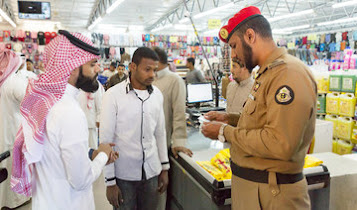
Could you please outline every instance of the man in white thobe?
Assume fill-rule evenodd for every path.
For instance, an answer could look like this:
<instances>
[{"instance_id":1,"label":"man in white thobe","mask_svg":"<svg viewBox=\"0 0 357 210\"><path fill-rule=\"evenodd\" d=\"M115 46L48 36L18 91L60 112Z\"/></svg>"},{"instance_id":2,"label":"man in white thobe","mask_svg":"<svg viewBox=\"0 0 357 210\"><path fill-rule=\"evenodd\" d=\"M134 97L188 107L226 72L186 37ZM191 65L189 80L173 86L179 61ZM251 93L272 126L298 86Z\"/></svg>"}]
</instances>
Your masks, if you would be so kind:
<instances>
[{"instance_id":1,"label":"man in white thobe","mask_svg":"<svg viewBox=\"0 0 357 210\"><path fill-rule=\"evenodd\" d=\"M87 119L89 137L88 139L89 147L93 149L97 149L98 147L98 130L99 126L102 98L105 91L102 85L100 83L99 86L98 90L94 93L89 93L82 90L80 92L78 96L78 101L81 107L85 114Z\"/></svg>"},{"instance_id":2,"label":"man in white thobe","mask_svg":"<svg viewBox=\"0 0 357 210\"><path fill-rule=\"evenodd\" d=\"M1 57L4 58L0 62L16 65L12 72L2 84L0 90L0 153L7 151L12 151L15 139L20 123L21 116L20 111L20 104L25 94L29 76L32 76L26 74L26 66L18 70L21 64L24 64L23 60L19 56L7 51L1 51ZM4 207L13 208L20 206L30 199L29 197L17 194L11 191L10 182L10 178L0 184L0 209ZM12 158L7 158L0 163L0 167L6 168L9 174L11 174L12 164ZM7 65L1 71L7 70ZM5 56L5 54L12 54L12 56ZM31 78L37 77L35 76Z\"/></svg>"},{"instance_id":3,"label":"man in white thobe","mask_svg":"<svg viewBox=\"0 0 357 210\"><path fill-rule=\"evenodd\" d=\"M90 155L92 162L88 157L88 132L86 118L78 103L77 98L80 89L89 92L95 92L98 88L96 77L99 70L97 63L99 52L93 45L89 39L78 33L71 33L60 30L58 36L47 45L44 54L46 66L46 70L37 81L30 81L27 92L22 102L20 111L22 115L21 126L15 141L13 152L13 167L11 179L12 190L18 193L32 196L32 209L41 210L72 210L82 209L95 210L92 184L99 176L105 164L114 161L118 154L113 152L111 148L114 144L102 144Z\"/></svg>"}]
</instances>

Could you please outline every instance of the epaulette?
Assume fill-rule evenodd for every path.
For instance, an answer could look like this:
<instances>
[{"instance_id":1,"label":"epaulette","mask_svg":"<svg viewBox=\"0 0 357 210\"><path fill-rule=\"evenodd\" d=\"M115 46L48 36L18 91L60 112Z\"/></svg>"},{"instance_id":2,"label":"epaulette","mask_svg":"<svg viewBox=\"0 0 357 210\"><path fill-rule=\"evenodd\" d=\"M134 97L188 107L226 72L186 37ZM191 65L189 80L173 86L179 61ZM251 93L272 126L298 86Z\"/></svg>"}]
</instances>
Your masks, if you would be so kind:
<instances>
[{"instance_id":1,"label":"epaulette","mask_svg":"<svg viewBox=\"0 0 357 210\"><path fill-rule=\"evenodd\" d=\"M283 59L277 59L276 61L275 59L272 63L268 65L268 69L271 69L286 63Z\"/></svg>"}]
</instances>

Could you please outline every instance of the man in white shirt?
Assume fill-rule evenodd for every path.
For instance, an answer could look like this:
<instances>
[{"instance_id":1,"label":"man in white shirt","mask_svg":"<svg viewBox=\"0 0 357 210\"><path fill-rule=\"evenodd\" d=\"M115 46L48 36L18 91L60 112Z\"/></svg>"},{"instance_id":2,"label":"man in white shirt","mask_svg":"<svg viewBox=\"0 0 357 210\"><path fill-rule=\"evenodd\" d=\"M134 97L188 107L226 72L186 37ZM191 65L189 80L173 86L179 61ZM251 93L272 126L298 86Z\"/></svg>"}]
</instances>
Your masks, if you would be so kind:
<instances>
[{"instance_id":1,"label":"man in white shirt","mask_svg":"<svg viewBox=\"0 0 357 210\"><path fill-rule=\"evenodd\" d=\"M109 77L110 78L115 74L118 72L116 70L117 64L116 62L112 62L110 65L109 70L105 70L102 75L103 76L107 77L109 81Z\"/></svg>"},{"instance_id":2,"label":"man in white shirt","mask_svg":"<svg viewBox=\"0 0 357 210\"><path fill-rule=\"evenodd\" d=\"M162 94L158 88L151 85L154 79L155 73L158 67L158 58L156 54L152 49L145 47L140 47L134 53L129 78L125 81L118 84L108 90L104 95L103 99L100 126L100 141L107 143L116 143L115 151L119 151L120 157L115 163L106 166L104 172L107 188L107 199L115 208L124 209L156 209L158 205L158 201L159 193L165 192L168 184L168 174L169 164L167 152L165 125L165 120L163 108L163 98Z\"/></svg>"},{"instance_id":3,"label":"man in white shirt","mask_svg":"<svg viewBox=\"0 0 357 210\"><path fill-rule=\"evenodd\" d=\"M102 100L103 95L105 91L103 86L99 83L99 87L97 91L93 93L80 90L80 93L78 94L78 98L77 98L81 108L85 114L86 116L88 127L89 138L88 139L89 147L93 149L97 149L98 147L98 131L99 125Z\"/></svg>"},{"instance_id":4,"label":"man in white shirt","mask_svg":"<svg viewBox=\"0 0 357 210\"><path fill-rule=\"evenodd\" d=\"M2 64L0 68L0 115L0 153L7 151L12 151L15 137L19 127L21 118L20 111L20 104L26 92L26 88L28 83L28 79L19 73L18 69L23 61L20 56L9 50L0 50L0 63ZM11 192L10 179L8 179L0 184L0 210L4 207L11 208L15 208L23 204L30 199L28 197ZM5 167L10 175L11 174L12 164L12 158L7 158L0 163L0 168Z\"/></svg>"},{"instance_id":5,"label":"man in white shirt","mask_svg":"<svg viewBox=\"0 0 357 210\"><path fill-rule=\"evenodd\" d=\"M252 78L251 71L253 70L249 70L237 60L233 58L232 61L232 65L231 72L233 76L234 81L230 82L227 87L226 100L227 98L227 110L226 108L227 113L232 114L240 114L243 108L243 106L247 99L251 91L252 87L254 83L254 79Z\"/></svg>"},{"instance_id":6,"label":"man in white shirt","mask_svg":"<svg viewBox=\"0 0 357 210\"><path fill-rule=\"evenodd\" d=\"M185 84L182 78L176 74L170 71L167 60L167 55L165 51L161 48L155 47L154 50L157 54L159 58L158 70L156 74L157 75L153 84L158 87L161 91L163 95L164 99L163 107L165 116L166 132L166 137L168 149L171 147L172 152L175 157L178 158L178 153L182 152L192 157L192 151L186 147L187 137L187 132L185 112L186 106L186 91ZM159 209L165 209L166 207L167 194L165 193L160 197L159 204Z\"/></svg>"},{"instance_id":7,"label":"man in white shirt","mask_svg":"<svg viewBox=\"0 0 357 210\"><path fill-rule=\"evenodd\" d=\"M78 209L95 210L92 188L92 183L97 179L108 160L114 161L118 154L113 153L111 147L115 145L103 144L91 155L92 161L88 158L88 130L85 116L76 99L79 89L90 92L98 90L98 83L96 79L99 68L96 62L99 56L99 50L95 48L89 39L78 33L71 33L59 30L59 35L50 42L46 47L43 60L46 64L46 71L35 81L30 81L27 91L21 105L22 120L20 129L16 137L13 153L13 167L11 179L12 190L18 193L26 195L32 195L32 209L41 210L56 209L61 210Z\"/></svg>"}]
</instances>

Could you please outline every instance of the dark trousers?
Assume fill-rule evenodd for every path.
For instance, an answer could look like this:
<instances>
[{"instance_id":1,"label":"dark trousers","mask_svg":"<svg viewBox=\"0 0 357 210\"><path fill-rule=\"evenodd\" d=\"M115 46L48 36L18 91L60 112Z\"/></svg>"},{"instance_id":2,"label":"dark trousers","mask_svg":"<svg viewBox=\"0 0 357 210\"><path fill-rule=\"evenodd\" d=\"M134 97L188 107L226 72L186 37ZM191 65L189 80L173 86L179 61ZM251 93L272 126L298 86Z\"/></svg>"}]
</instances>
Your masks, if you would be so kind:
<instances>
[{"instance_id":1,"label":"dark trousers","mask_svg":"<svg viewBox=\"0 0 357 210\"><path fill-rule=\"evenodd\" d=\"M119 210L152 210L150 209L156 210L158 206L158 202L159 194L157 190L158 186L158 175L148 180L134 181L129 181L118 179L117 178L116 182L122 193L123 198L124 202L120 205ZM112 209L117 210L116 207Z\"/></svg>"}]
</instances>

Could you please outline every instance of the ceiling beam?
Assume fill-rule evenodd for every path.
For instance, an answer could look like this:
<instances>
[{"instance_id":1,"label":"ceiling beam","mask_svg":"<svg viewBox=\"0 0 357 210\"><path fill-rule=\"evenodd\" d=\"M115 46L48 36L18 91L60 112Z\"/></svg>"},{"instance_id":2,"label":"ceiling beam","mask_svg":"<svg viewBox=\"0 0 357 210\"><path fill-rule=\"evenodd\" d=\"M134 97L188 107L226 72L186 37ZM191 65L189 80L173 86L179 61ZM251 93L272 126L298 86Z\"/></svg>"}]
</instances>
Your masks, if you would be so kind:
<instances>
[{"instance_id":1,"label":"ceiling beam","mask_svg":"<svg viewBox=\"0 0 357 210\"><path fill-rule=\"evenodd\" d=\"M212 8L208 8L206 9L211 9L216 8L223 5L218 4L221 2L218 0L186 0L186 2L188 6L189 11L188 11L192 16L193 11L197 11L204 12L208 1L212 1L213 6ZM150 31L151 30L158 27L163 26L163 20L164 20L173 13L174 13L178 10L184 9L183 10L184 15L186 11L186 9L183 3L176 8L175 8L162 16L160 19L153 24L147 27L146 30ZM178 16L180 15L176 15L177 20L179 21L187 17L183 16L185 15ZM243 0L231 0L231 2L238 2ZM171 23L175 22L175 19L172 19Z\"/></svg>"},{"instance_id":2,"label":"ceiling beam","mask_svg":"<svg viewBox=\"0 0 357 210\"><path fill-rule=\"evenodd\" d=\"M8 16L16 25L16 19L12 8L11 7L10 2L9 4L8 0L0 0L0 7Z\"/></svg>"},{"instance_id":3,"label":"ceiling beam","mask_svg":"<svg viewBox=\"0 0 357 210\"><path fill-rule=\"evenodd\" d=\"M105 15L106 13L106 9L116 0L98 0L98 3L94 5L93 9L90 15L89 16L87 27L91 25L98 17L101 17Z\"/></svg>"}]
</instances>

